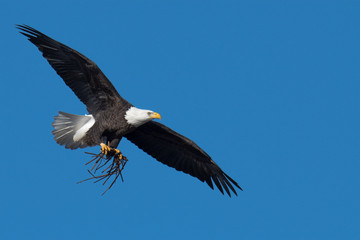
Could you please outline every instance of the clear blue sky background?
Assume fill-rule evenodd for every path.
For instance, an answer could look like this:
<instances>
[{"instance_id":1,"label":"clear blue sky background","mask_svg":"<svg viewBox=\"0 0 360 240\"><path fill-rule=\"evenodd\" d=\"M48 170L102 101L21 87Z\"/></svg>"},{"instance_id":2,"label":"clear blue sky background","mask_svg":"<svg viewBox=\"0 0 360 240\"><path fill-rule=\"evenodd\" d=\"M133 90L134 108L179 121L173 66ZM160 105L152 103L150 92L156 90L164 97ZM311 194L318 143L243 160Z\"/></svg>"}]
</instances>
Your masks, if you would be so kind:
<instances>
[{"instance_id":1,"label":"clear blue sky background","mask_svg":"<svg viewBox=\"0 0 360 240\"><path fill-rule=\"evenodd\" d=\"M0 126L1 137L0 200L0 239L286 239L360 239L360 3L356 1L139 1L2 1L0 12L1 44L0 48L1 76L0 101L1 105ZM89 158L82 150L68 151L53 140L51 123L58 110L78 114L86 114L86 109L45 60L34 46L14 28L14 24L28 24L81 52L96 62L123 96L138 107L152 109L162 114L161 122L192 139L207 151L220 166L245 189L237 197L229 198L210 188L196 179L162 165L125 140L120 144L120 148L130 160L124 171L125 183L120 182L104 196L100 196L105 188L99 184L75 182L88 177L86 163ZM86 151L99 152L97 147Z\"/></svg>"}]
</instances>

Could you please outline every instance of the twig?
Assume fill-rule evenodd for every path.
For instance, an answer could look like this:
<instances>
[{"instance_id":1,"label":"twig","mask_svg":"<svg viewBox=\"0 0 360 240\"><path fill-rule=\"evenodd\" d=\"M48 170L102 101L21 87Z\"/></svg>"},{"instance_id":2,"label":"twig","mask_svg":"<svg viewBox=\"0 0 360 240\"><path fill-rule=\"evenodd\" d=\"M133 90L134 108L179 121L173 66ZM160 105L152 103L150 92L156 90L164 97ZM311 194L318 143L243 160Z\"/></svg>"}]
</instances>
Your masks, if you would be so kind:
<instances>
[{"instance_id":1,"label":"twig","mask_svg":"<svg viewBox=\"0 0 360 240\"><path fill-rule=\"evenodd\" d=\"M93 158L88 162L84 165L87 165L95 161L94 165L92 166L91 170L87 171L93 176L77 183L81 183L90 180L95 180L94 183L101 181L104 181L102 185L105 185L110 178L114 175L114 179L107 189L103 192L102 196L112 187L120 175L123 182L124 180L122 174L122 172L128 160L127 158L120 153L116 153L116 151L112 149L106 156L103 152L97 154L85 152L85 153L93 156ZM97 171L105 167L105 169L101 170L102 175L95 175ZM106 165L111 162L108 166Z\"/></svg>"}]
</instances>

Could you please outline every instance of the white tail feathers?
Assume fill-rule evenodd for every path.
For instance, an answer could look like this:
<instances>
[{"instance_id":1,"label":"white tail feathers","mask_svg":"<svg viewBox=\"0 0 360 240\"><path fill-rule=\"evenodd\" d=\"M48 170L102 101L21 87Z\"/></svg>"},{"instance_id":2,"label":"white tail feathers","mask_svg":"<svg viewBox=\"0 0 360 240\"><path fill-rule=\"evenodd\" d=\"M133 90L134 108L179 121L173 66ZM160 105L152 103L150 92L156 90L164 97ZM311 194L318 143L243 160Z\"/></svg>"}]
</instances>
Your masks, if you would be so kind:
<instances>
[{"instance_id":1,"label":"white tail feathers","mask_svg":"<svg viewBox=\"0 0 360 240\"><path fill-rule=\"evenodd\" d=\"M82 139L86 134L89 129L94 125L95 121L94 117L91 115L86 115L84 116L71 114L60 111L58 116L54 117L55 121L51 124L55 128L52 132L55 136L54 138L58 144L63 145L67 148L74 149L79 148L83 148L87 146Z\"/></svg>"}]
</instances>

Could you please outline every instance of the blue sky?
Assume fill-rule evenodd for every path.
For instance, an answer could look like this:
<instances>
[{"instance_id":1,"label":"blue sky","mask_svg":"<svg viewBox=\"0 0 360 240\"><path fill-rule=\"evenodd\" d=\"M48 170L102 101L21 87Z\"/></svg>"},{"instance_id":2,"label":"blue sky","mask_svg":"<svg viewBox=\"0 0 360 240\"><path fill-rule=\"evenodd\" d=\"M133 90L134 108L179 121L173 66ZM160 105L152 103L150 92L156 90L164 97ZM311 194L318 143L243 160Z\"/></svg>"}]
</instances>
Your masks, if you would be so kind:
<instances>
[{"instance_id":1,"label":"blue sky","mask_svg":"<svg viewBox=\"0 0 360 240\"><path fill-rule=\"evenodd\" d=\"M142 239L360 239L360 2L354 1L145 1L8 1L0 8L1 46L1 89L0 140L2 151L0 174L0 212L0 239L102 239L107 238ZM75 184L88 176L84 151L98 152L99 148L70 151L56 144L51 134L53 117L59 110L76 114L86 114L86 109L45 60L34 46L18 33L13 24L27 24L81 52L96 62L122 95L136 106L157 111L163 116L161 122L192 139L212 156L221 167L245 189L237 197L229 198L210 188L196 179L162 165L125 140L119 146L129 160L124 172L125 183L118 182L112 190L102 197L103 185L89 183Z\"/></svg>"}]
</instances>

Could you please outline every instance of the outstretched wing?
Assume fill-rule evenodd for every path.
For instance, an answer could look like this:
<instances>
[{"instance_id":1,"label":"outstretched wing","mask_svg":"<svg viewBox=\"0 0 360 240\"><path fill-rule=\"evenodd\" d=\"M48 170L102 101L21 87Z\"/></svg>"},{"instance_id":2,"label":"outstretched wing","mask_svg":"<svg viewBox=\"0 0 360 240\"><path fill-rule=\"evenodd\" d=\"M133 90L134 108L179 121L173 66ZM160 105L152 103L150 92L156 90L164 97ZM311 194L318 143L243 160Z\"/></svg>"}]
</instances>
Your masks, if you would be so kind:
<instances>
[{"instance_id":1,"label":"outstretched wing","mask_svg":"<svg viewBox=\"0 0 360 240\"><path fill-rule=\"evenodd\" d=\"M167 127L157 122L148 122L125 136L129 140L141 149L162 163L195 177L204 183L204 181L213 189L213 181L221 192L224 194L223 188L229 196L231 196L229 188L237 195L233 185L242 190L240 186L235 181L222 171L218 165L212 160L210 156L192 141Z\"/></svg>"},{"instance_id":2,"label":"outstretched wing","mask_svg":"<svg viewBox=\"0 0 360 240\"><path fill-rule=\"evenodd\" d=\"M87 107L88 113L95 113L100 110L103 110L116 104L119 105L130 105L127 101L121 97L112 84L102 72L95 63L80 53L61 43L49 37L33 28L26 25L17 25L17 29L21 30L21 34L25 35L33 44L37 46L47 60L57 73L72 90L76 95Z\"/></svg>"}]
</instances>

